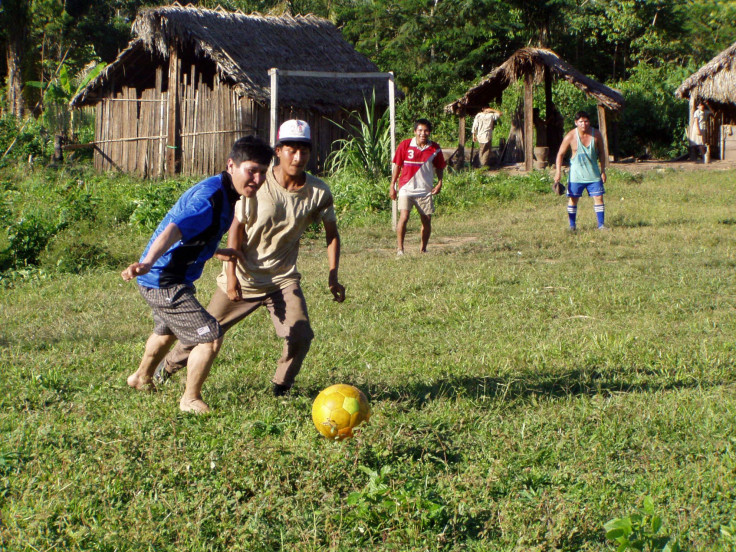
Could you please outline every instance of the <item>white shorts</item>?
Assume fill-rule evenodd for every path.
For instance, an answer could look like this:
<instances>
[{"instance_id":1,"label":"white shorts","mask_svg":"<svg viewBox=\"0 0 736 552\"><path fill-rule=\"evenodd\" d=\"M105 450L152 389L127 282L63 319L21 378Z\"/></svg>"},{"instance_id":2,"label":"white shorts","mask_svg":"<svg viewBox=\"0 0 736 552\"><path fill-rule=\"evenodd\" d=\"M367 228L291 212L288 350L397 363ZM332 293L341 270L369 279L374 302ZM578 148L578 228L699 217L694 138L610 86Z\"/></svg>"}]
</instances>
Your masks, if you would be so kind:
<instances>
[{"instance_id":1,"label":"white shorts","mask_svg":"<svg viewBox=\"0 0 736 552\"><path fill-rule=\"evenodd\" d=\"M398 209L410 211L414 205L419 213L426 216L430 216L434 214L434 204L433 197L431 194L426 196L413 196L399 195L398 200Z\"/></svg>"}]
</instances>

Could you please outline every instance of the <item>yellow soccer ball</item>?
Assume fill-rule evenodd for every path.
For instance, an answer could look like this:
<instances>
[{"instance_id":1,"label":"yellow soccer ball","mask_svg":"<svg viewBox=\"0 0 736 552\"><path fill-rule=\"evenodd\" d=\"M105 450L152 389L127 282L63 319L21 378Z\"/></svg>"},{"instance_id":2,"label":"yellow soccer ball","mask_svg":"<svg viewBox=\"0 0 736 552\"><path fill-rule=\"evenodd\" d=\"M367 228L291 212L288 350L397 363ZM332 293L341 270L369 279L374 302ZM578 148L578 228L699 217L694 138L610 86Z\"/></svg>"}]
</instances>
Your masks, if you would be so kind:
<instances>
[{"instance_id":1,"label":"yellow soccer ball","mask_svg":"<svg viewBox=\"0 0 736 552\"><path fill-rule=\"evenodd\" d=\"M352 431L354 427L369 419L371 412L366 396L356 387L345 384L335 384L321 391L314 401L312 408L312 419L318 431L327 438L339 440L352 437Z\"/></svg>"}]
</instances>

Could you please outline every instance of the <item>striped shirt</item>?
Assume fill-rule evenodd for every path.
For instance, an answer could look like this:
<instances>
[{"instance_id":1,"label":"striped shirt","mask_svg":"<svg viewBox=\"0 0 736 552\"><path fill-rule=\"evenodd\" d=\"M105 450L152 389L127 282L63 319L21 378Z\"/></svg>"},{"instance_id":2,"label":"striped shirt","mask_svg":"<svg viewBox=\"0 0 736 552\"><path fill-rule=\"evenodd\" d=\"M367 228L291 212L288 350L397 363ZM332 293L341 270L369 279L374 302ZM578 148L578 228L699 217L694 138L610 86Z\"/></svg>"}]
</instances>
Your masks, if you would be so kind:
<instances>
[{"instance_id":1,"label":"striped shirt","mask_svg":"<svg viewBox=\"0 0 736 552\"><path fill-rule=\"evenodd\" d=\"M397 166L401 167L401 171L398 184L399 188L399 195L414 197L426 196L431 194L436 169L441 170L447 166L440 146L435 142L431 142L423 148L418 147L415 138L403 140L396 150L393 161Z\"/></svg>"}]
</instances>

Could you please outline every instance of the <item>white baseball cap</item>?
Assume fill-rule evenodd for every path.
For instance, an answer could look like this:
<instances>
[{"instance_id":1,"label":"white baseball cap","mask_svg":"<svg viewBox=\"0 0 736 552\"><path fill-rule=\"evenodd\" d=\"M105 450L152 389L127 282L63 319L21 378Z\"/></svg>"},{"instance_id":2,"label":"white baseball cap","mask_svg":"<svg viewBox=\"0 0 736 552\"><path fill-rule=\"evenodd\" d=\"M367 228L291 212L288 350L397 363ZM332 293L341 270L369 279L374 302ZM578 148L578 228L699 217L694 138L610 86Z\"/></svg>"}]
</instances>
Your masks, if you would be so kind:
<instances>
[{"instance_id":1,"label":"white baseball cap","mask_svg":"<svg viewBox=\"0 0 736 552\"><path fill-rule=\"evenodd\" d=\"M311 145L311 133L309 124L305 121L296 119L288 120L281 124L278 132L277 139L277 143L292 142L303 142Z\"/></svg>"}]
</instances>

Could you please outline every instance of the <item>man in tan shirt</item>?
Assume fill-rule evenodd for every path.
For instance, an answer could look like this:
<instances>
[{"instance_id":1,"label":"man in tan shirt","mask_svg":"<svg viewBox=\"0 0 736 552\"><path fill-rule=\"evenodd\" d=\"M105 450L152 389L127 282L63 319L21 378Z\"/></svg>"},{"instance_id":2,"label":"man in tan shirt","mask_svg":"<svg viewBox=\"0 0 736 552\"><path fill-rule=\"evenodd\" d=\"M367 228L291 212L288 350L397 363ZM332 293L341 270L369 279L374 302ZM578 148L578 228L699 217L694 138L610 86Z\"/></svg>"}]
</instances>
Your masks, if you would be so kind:
<instances>
[{"instance_id":1,"label":"man in tan shirt","mask_svg":"<svg viewBox=\"0 0 736 552\"><path fill-rule=\"evenodd\" d=\"M492 137L494 125L501 115L503 113L488 106L485 107L475 116L472 127L472 139L479 142L479 153L480 163L482 167L490 167L491 156L492 152Z\"/></svg>"},{"instance_id":2,"label":"man in tan shirt","mask_svg":"<svg viewBox=\"0 0 736 552\"><path fill-rule=\"evenodd\" d=\"M336 301L341 302L345 300L345 289L338 281L340 242L331 192L326 183L304 171L311 153L310 127L305 121L289 120L281 125L275 150L280 163L270 168L264 183L255 198L241 198L235 206L235 217L228 235L228 246L242 251L246 261L227 262L217 280L218 286L207 308L225 332L262 305L269 310L277 335L285 340L282 353L272 380L274 395L281 396L289 391L308 351L314 335L309 322L306 302L300 286L301 276L296 267L301 236L310 224L321 221L325 230L329 269L328 286ZM185 366L190 350L179 344L158 367L155 378L158 382L166 381L170 375Z\"/></svg>"}]
</instances>

